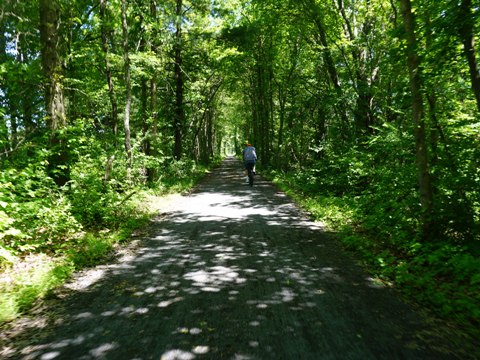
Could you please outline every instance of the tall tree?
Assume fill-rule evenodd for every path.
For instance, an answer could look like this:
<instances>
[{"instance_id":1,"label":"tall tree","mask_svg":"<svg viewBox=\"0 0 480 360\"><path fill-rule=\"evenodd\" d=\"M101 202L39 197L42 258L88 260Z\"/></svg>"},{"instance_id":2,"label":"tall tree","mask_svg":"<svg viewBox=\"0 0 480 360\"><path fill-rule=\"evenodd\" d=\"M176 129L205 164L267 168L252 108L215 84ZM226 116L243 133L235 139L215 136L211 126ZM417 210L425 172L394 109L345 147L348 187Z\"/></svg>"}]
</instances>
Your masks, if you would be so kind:
<instances>
[{"instance_id":1,"label":"tall tree","mask_svg":"<svg viewBox=\"0 0 480 360\"><path fill-rule=\"evenodd\" d=\"M129 49L129 32L127 18L127 10L128 6L127 1L129 0L122 0L122 24L123 46L124 71L126 92L124 120L124 125L125 139L124 143L127 157L127 165L130 170L132 166L132 153L131 140L130 121L130 117L132 97L131 74L130 64Z\"/></svg>"},{"instance_id":2,"label":"tall tree","mask_svg":"<svg viewBox=\"0 0 480 360\"><path fill-rule=\"evenodd\" d=\"M182 27L183 19L183 0L176 0L176 8L175 13L176 17L175 26L176 30L175 34L174 53L175 98L174 123L174 135L175 139L174 156L178 161L182 156L183 150L183 129L185 120L184 107L184 84L182 64L183 62L182 45L183 39Z\"/></svg>"},{"instance_id":3,"label":"tall tree","mask_svg":"<svg viewBox=\"0 0 480 360\"><path fill-rule=\"evenodd\" d=\"M345 34L348 41L352 44L351 49L352 64L351 65L354 69L351 78L353 84L357 95L356 104L354 111L355 124L358 135L371 131L371 126L374 125L375 120L372 108L372 101L373 97L372 90L371 81L372 76L366 72L369 67L368 60L368 47L369 45L367 40L371 33L373 25L372 12L370 9L372 5L370 0L365 0L365 3L359 2L350 3L354 8L350 10L352 21L347 14L343 0L338 0L337 4L339 13L340 13L344 22ZM358 19L362 11L366 14L363 19ZM364 9L358 9L363 5Z\"/></svg>"},{"instance_id":4,"label":"tall tree","mask_svg":"<svg viewBox=\"0 0 480 360\"><path fill-rule=\"evenodd\" d=\"M110 28L108 24L107 0L100 0L100 9L101 33L102 48L104 55L104 60L106 80L107 81L109 97L111 105L111 122L112 130L115 140L117 135L118 129L118 108L117 99L114 86L113 80L113 76L111 67L109 59L109 39L111 42L110 35L112 30Z\"/></svg>"},{"instance_id":5,"label":"tall tree","mask_svg":"<svg viewBox=\"0 0 480 360\"><path fill-rule=\"evenodd\" d=\"M477 64L474 40L474 18L472 12L472 0L462 0L460 5L458 22L459 26L459 33L463 46L464 53L468 63L472 89L475 97L478 111L480 111L480 72Z\"/></svg>"},{"instance_id":6,"label":"tall tree","mask_svg":"<svg viewBox=\"0 0 480 360\"><path fill-rule=\"evenodd\" d=\"M158 113L157 74L158 71L155 68L150 80L150 113L151 123L149 128L147 131L147 136L145 142L145 154L148 156L156 156L157 152L155 146L152 146L152 141L157 140L158 134ZM153 30L151 36L151 46L150 50L155 56L159 56L159 35L158 31ZM157 19L157 5L155 0L150 0L150 15L152 19ZM152 183L156 176L156 169L150 166L147 170L147 178ZM155 30L158 27L154 27Z\"/></svg>"},{"instance_id":7,"label":"tall tree","mask_svg":"<svg viewBox=\"0 0 480 360\"><path fill-rule=\"evenodd\" d=\"M60 38L59 34L60 18L60 8L57 0L40 0L40 33L42 44L42 64L45 80L45 101L47 117L47 121L50 129L54 131L66 127L66 120L64 98L62 82L62 74L60 54Z\"/></svg>"},{"instance_id":8,"label":"tall tree","mask_svg":"<svg viewBox=\"0 0 480 360\"><path fill-rule=\"evenodd\" d=\"M63 78L61 63L60 24L60 7L57 0L39 0L39 6L40 22L41 58L44 77L45 104L47 125L50 131L50 141L53 155L50 160L50 172L57 185L63 186L69 179L67 167L68 155L65 142L61 139L59 134L61 130L65 129L67 123L62 80Z\"/></svg>"},{"instance_id":9,"label":"tall tree","mask_svg":"<svg viewBox=\"0 0 480 360\"><path fill-rule=\"evenodd\" d=\"M418 170L418 177L420 198L423 214L423 233L424 239L428 239L431 235L433 228L432 224L433 206L433 194L429 166L425 126L422 90L420 61L417 51L417 40L415 30L415 21L410 0L401 0L401 8L404 21L404 26L407 45L407 63L409 71L410 83L412 99L412 110L416 148L416 158Z\"/></svg>"},{"instance_id":10,"label":"tall tree","mask_svg":"<svg viewBox=\"0 0 480 360\"><path fill-rule=\"evenodd\" d=\"M336 111L341 121L341 126L343 127L342 136L344 140L348 137L349 122L346 111L348 108L344 99L344 91L341 85L340 79L331 50L331 46L328 40L324 14L315 0L303 0L302 4L306 12L310 17L316 27L317 33L315 37L317 44L321 46L324 65L330 81L334 88L337 99L335 100L339 105L336 106Z\"/></svg>"}]
</instances>

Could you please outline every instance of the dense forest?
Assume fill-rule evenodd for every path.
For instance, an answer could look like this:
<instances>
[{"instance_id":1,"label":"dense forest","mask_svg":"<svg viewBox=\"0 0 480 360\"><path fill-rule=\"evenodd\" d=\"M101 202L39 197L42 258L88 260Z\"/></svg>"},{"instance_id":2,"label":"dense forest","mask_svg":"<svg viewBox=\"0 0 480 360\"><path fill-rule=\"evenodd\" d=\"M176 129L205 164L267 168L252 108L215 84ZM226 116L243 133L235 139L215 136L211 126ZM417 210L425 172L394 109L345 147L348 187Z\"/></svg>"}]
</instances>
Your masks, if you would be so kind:
<instances>
[{"instance_id":1,"label":"dense forest","mask_svg":"<svg viewBox=\"0 0 480 360\"><path fill-rule=\"evenodd\" d=\"M2 285L2 320L11 318L76 268L94 263L98 253L112 244L113 233L127 233L146 220L138 205L146 192L158 194L185 188L226 154L238 154L245 140L257 146L260 172L278 183L340 238L345 247L356 251L380 281L399 287L409 296L462 323L477 326L480 319L480 80L478 43L480 2L476 0L437 1L415 0L147 0L4 0L0 7L0 265L5 272L22 259L41 254L49 258L47 286ZM21 294L12 297L13 287Z\"/></svg>"}]
</instances>

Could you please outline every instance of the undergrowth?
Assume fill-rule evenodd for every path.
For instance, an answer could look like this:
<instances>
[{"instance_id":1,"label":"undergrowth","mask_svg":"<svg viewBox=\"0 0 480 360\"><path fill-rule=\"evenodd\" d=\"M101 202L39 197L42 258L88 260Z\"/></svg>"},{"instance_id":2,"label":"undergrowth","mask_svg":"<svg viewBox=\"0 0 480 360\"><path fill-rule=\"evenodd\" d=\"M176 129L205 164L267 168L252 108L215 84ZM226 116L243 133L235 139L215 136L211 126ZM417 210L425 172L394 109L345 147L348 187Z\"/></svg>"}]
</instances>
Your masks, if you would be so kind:
<instances>
[{"instance_id":1,"label":"undergrowth","mask_svg":"<svg viewBox=\"0 0 480 360\"><path fill-rule=\"evenodd\" d=\"M322 190L317 186L308 186L308 177L298 172L291 174L272 172L271 176L275 182L318 221L322 221L328 230L336 233L336 237L345 248L356 253L371 274L387 285L396 287L409 299L429 308L441 317L467 329L477 337L480 336L479 326L480 322L480 258L465 245L448 235L440 236L432 243L424 243L416 237L416 219L411 214L407 204L402 204L395 199L395 204L389 203L388 191L380 188L375 196L367 190L364 194L340 193Z\"/></svg>"},{"instance_id":2,"label":"undergrowth","mask_svg":"<svg viewBox=\"0 0 480 360\"><path fill-rule=\"evenodd\" d=\"M149 185L140 181L120 181L116 179L129 179L122 173L112 173L108 183L102 181L102 162L85 157L78 166L72 169L72 180L66 188L58 189L46 174L45 165L41 162L27 166L24 171L7 170L0 175L0 323L12 320L26 312L40 299L70 278L73 272L112 260L115 247L129 240L134 232L139 233L146 229L154 213L145 203L145 197L156 197L171 193L182 193L188 191L209 169L190 161L171 162L164 170L156 183ZM211 166L215 166L219 161L214 161Z\"/></svg>"},{"instance_id":3,"label":"undergrowth","mask_svg":"<svg viewBox=\"0 0 480 360\"><path fill-rule=\"evenodd\" d=\"M104 229L79 233L53 252L44 253L40 251L33 252L24 256L20 255L10 258L10 263L4 266L0 284L0 323L12 320L29 310L38 300L44 297L51 291L68 280L74 271L100 264L112 259L112 255L116 246L128 240L133 232L138 229L144 229L147 225L151 215L147 212L136 211L131 213L129 217L124 217L124 223L114 229ZM140 201L140 197L131 201L136 202Z\"/></svg>"}]
</instances>

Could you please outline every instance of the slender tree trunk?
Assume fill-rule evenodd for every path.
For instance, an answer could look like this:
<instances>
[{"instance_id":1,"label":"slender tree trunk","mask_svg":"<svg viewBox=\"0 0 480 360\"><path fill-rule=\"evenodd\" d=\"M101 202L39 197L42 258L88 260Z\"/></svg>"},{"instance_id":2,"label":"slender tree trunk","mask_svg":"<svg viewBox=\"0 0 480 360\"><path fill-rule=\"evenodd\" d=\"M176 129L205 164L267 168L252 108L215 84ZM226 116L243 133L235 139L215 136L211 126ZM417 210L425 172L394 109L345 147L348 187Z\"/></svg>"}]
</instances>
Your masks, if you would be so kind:
<instances>
[{"instance_id":1,"label":"slender tree trunk","mask_svg":"<svg viewBox=\"0 0 480 360\"><path fill-rule=\"evenodd\" d=\"M260 107L259 98L259 91L257 88L256 71L254 75L252 72L250 79L250 87L251 89L248 95L250 99L252 114L252 121L249 123L247 123L247 127L245 133L248 141L258 148L257 139L259 139L260 128L259 130L260 116L261 116L259 112ZM244 145L243 142L242 140L242 145Z\"/></svg>"},{"instance_id":2,"label":"slender tree trunk","mask_svg":"<svg viewBox=\"0 0 480 360\"><path fill-rule=\"evenodd\" d=\"M266 123L267 110L265 97L266 97L265 81L265 77L264 73L263 64L259 63L257 66L257 72L258 90L257 94L258 100L258 107L257 111L259 132L255 139L256 145L259 151L261 160L264 161L266 150L266 136L265 131L266 127L265 123ZM262 61L262 56L260 56L260 61Z\"/></svg>"},{"instance_id":3,"label":"slender tree trunk","mask_svg":"<svg viewBox=\"0 0 480 360\"><path fill-rule=\"evenodd\" d=\"M206 163L208 164L213 156L214 154L214 148L213 144L214 138L213 117L211 112L209 108L206 113L207 119L206 117L207 123L206 122L207 147L206 151L207 149Z\"/></svg>"},{"instance_id":4,"label":"slender tree trunk","mask_svg":"<svg viewBox=\"0 0 480 360\"><path fill-rule=\"evenodd\" d=\"M427 144L425 131L424 110L423 106L420 61L417 52L417 42L415 32L415 23L410 0L401 0L401 6L407 42L407 63L409 71L411 91L412 95L412 111L414 126L414 133L416 145L416 158L418 170L420 200L423 214L423 236L425 240L431 239L433 228L433 193L429 168Z\"/></svg>"},{"instance_id":5,"label":"slender tree trunk","mask_svg":"<svg viewBox=\"0 0 480 360\"><path fill-rule=\"evenodd\" d=\"M480 74L475 54L474 33L474 21L471 8L472 4L472 0L462 0L459 13L460 15L458 20L460 24L459 32L461 40L463 44L465 56L469 65L470 76L472 89L475 97L478 111L480 111Z\"/></svg>"},{"instance_id":6,"label":"slender tree trunk","mask_svg":"<svg viewBox=\"0 0 480 360\"><path fill-rule=\"evenodd\" d=\"M283 160L283 141L284 141L283 137L285 118L286 94L285 88L281 87L278 92L279 112L279 126L277 143L276 166L278 167L282 166Z\"/></svg>"},{"instance_id":7,"label":"slender tree trunk","mask_svg":"<svg viewBox=\"0 0 480 360\"><path fill-rule=\"evenodd\" d=\"M150 131L149 120L148 97L149 93L148 84L148 79L142 79L141 84L141 103L142 131L144 139L143 146L143 151L145 155L150 156L150 150L151 146L150 141Z\"/></svg>"},{"instance_id":8,"label":"slender tree trunk","mask_svg":"<svg viewBox=\"0 0 480 360\"><path fill-rule=\"evenodd\" d=\"M132 154L131 143L130 122L131 101L132 95L130 65L129 53L128 38L127 8L127 0L122 0L122 26L123 40L124 62L125 83L126 89L126 101L124 119L125 143L125 147L127 158L127 164L129 171L132 166Z\"/></svg>"},{"instance_id":9,"label":"slender tree trunk","mask_svg":"<svg viewBox=\"0 0 480 360\"><path fill-rule=\"evenodd\" d=\"M438 130L439 126L437 117L436 112L437 99L436 94L434 90L430 90L427 95L427 99L429 107L429 119L431 128L430 133L431 158L430 164L434 168L438 161L438 141L439 137Z\"/></svg>"},{"instance_id":10,"label":"slender tree trunk","mask_svg":"<svg viewBox=\"0 0 480 360\"><path fill-rule=\"evenodd\" d=\"M322 55L330 81L335 90L340 106L336 105L336 110L339 115L342 125L345 129L349 129L349 121L345 111L347 108L343 98L343 90L341 87L338 75L330 49L323 20L315 0L303 0L304 5L308 11L312 14L313 20L318 31L318 38L317 40L323 48ZM342 136L344 140L347 138L346 132L342 132Z\"/></svg>"},{"instance_id":11,"label":"slender tree trunk","mask_svg":"<svg viewBox=\"0 0 480 360\"><path fill-rule=\"evenodd\" d=\"M26 96L21 98L21 106L22 110L23 124L25 128L26 137L30 136L34 130L35 126L33 119L33 107L35 106L33 100L36 96L36 93L34 89L28 89L26 92ZM28 57L28 53L22 49L23 54L21 57L22 61L27 64L30 60ZM33 150L29 147L27 151L27 156L33 156Z\"/></svg>"},{"instance_id":12,"label":"slender tree trunk","mask_svg":"<svg viewBox=\"0 0 480 360\"><path fill-rule=\"evenodd\" d=\"M184 115L184 107L183 103L184 97L184 83L182 69L182 28L183 6L183 0L176 0L176 17L177 15L176 23L175 44L174 49L175 55L175 61L174 70L176 86L174 129L175 144L174 149L174 157L178 160L182 157L183 147L183 137Z\"/></svg>"},{"instance_id":13,"label":"slender tree trunk","mask_svg":"<svg viewBox=\"0 0 480 360\"><path fill-rule=\"evenodd\" d=\"M258 117L258 136L255 137L256 146L259 151L260 157L262 161L266 161L267 143L267 133L268 111L266 96L267 96L266 85L266 81L265 70L262 64L258 64L257 69L258 93L257 91L258 103L257 115Z\"/></svg>"},{"instance_id":14,"label":"slender tree trunk","mask_svg":"<svg viewBox=\"0 0 480 360\"><path fill-rule=\"evenodd\" d=\"M3 165L4 156L6 157L10 150L8 147L10 143L9 132L6 118L4 114L0 112L0 139L0 143L3 143L3 150L4 154L0 154L0 164ZM7 40L5 36L0 36L0 63L4 63L8 58L6 51L7 45ZM0 6L0 34L4 34L7 28L5 22L3 21L5 10Z\"/></svg>"},{"instance_id":15,"label":"slender tree trunk","mask_svg":"<svg viewBox=\"0 0 480 360\"><path fill-rule=\"evenodd\" d=\"M267 76L268 84L268 114L267 133L268 137L267 140L267 144L265 164L270 164L271 160L271 156L273 149L273 142L274 134L273 136L274 126L275 109L274 98L274 91L273 87L274 79L274 70L272 64L272 59L273 45L271 40L270 44L268 60L268 78Z\"/></svg>"},{"instance_id":16,"label":"slender tree trunk","mask_svg":"<svg viewBox=\"0 0 480 360\"><path fill-rule=\"evenodd\" d=\"M9 116L10 124L10 143L9 147L10 149L14 149L17 145L18 139L18 121L17 123L18 116L18 112L17 107L13 98L10 98L8 102L9 103L8 105L10 117Z\"/></svg>"},{"instance_id":17,"label":"slender tree trunk","mask_svg":"<svg viewBox=\"0 0 480 360\"><path fill-rule=\"evenodd\" d=\"M40 22L41 60L44 78L45 96L45 105L47 125L50 131L50 144L53 154L50 159L49 170L50 174L58 186L64 186L69 179L68 166L68 154L66 145L59 135L59 131L66 127L66 116L64 102L64 97L62 83L62 75L59 40L60 10L57 0L39 0L39 6Z\"/></svg>"},{"instance_id":18,"label":"slender tree trunk","mask_svg":"<svg viewBox=\"0 0 480 360\"><path fill-rule=\"evenodd\" d=\"M150 93L149 88L149 82L147 78L142 78L140 83L141 91L141 108L142 132L144 138L143 143L143 151L145 155L150 156L150 150L151 146L150 141L150 126L149 122L150 118L149 104L148 97ZM141 52L145 52L147 49L147 43L144 36L142 36L139 47ZM140 23L144 22L143 16L140 16Z\"/></svg>"},{"instance_id":19,"label":"slender tree trunk","mask_svg":"<svg viewBox=\"0 0 480 360\"><path fill-rule=\"evenodd\" d=\"M354 63L355 71L355 77L352 76L352 80L355 84L355 88L357 93L356 106L354 110L354 116L357 133L359 135L370 131L371 127L374 123L374 117L371 109L372 95L371 87L368 81L368 77L365 65L367 61L367 52L365 48L353 46L351 52ZM348 17L344 7L343 0L338 0L338 9L345 23L344 27L347 38L353 43L357 42L357 36ZM372 28L371 21L368 17L363 24L363 29L359 32L367 36ZM370 1L366 0L366 7L370 7Z\"/></svg>"},{"instance_id":20,"label":"slender tree trunk","mask_svg":"<svg viewBox=\"0 0 480 360\"><path fill-rule=\"evenodd\" d=\"M108 58L109 54L109 49L108 42L110 30L108 28L106 24L107 22L107 0L100 0L100 7L101 29L102 49L104 54L105 72L107 82L109 91L109 97L111 105L111 123L115 146L118 132L118 108L117 99L113 82L113 78L110 63Z\"/></svg>"},{"instance_id":21,"label":"slender tree trunk","mask_svg":"<svg viewBox=\"0 0 480 360\"><path fill-rule=\"evenodd\" d=\"M150 114L151 118L150 133L148 137L146 146L148 147L148 155L155 157L157 154L155 147L156 146L152 146L152 142L154 145L158 135L158 111L157 80L157 76L155 72L151 77L149 86L150 100ZM156 179L157 175L157 169L154 167L148 167L147 170L147 180L151 183ZM151 41L151 49L152 53L157 54L159 50L157 44L158 44L157 39L158 35L155 30L153 34L153 38ZM150 5L150 13L152 20L157 18L156 0L151 0Z\"/></svg>"},{"instance_id":22,"label":"slender tree trunk","mask_svg":"<svg viewBox=\"0 0 480 360\"><path fill-rule=\"evenodd\" d=\"M204 95L203 106L205 109L202 114L199 121L196 129L190 128L193 132L193 137L192 145L190 150L192 154L199 154L197 158L201 158L203 162L205 160L201 155L205 149L198 146L201 142L202 131L209 126L207 121L212 121L212 134L214 133L213 126L213 111L212 109L214 100L216 95L221 88L222 82L217 83L219 84L213 84L209 92ZM212 152L211 156L215 155ZM213 134L212 137L213 140Z\"/></svg>"},{"instance_id":23,"label":"slender tree trunk","mask_svg":"<svg viewBox=\"0 0 480 360\"><path fill-rule=\"evenodd\" d=\"M437 163L438 159L438 151L439 125L437 115L437 95L436 90L439 84L435 82L426 88L425 94L428 105L428 117L430 128L430 147L431 151L430 156L430 166L435 167ZM425 22L426 26L425 35L425 49L428 53L431 49L435 34L432 31L432 27L431 20L428 13Z\"/></svg>"},{"instance_id":24,"label":"slender tree trunk","mask_svg":"<svg viewBox=\"0 0 480 360\"><path fill-rule=\"evenodd\" d=\"M150 108L152 119L151 133L153 140L154 138L155 140L158 135L158 113L157 109L158 105L157 84L157 79L155 75L150 81ZM153 152L152 155L154 155Z\"/></svg>"},{"instance_id":25,"label":"slender tree trunk","mask_svg":"<svg viewBox=\"0 0 480 360\"><path fill-rule=\"evenodd\" d=\"M150 111L152 123L151 122L150 133L148 139L148 155L155 157L157 153L155 144L158 142L154 141L158 138L158 124L157 105L158 101L157 92L157 80L155 74L150 81ZM157 169L154 167L147 167L147 180L151 183L156 179L157 175Z\"/></svg>"},{"instance_id":26,"label":"slender tree trunk","mask_svg":"<svg viewBox=\"0 0 480 360\"><path fill-rule=\"evenodd\" d=\"M257 153L263 164L268 164L270 160L270 156L272 135L273 111L272 107L273 101L273 92L272 88L273 76L273 70L271 62L271 42L266 36L260 35L258 39L255 51L255 64L254 68L255 74L255 79L252 83L252 92L254 95L256 107L256 119L254 119L254 129L258 129L254 133L253 145L257 147Z\"/></svg>"}]
</instances>

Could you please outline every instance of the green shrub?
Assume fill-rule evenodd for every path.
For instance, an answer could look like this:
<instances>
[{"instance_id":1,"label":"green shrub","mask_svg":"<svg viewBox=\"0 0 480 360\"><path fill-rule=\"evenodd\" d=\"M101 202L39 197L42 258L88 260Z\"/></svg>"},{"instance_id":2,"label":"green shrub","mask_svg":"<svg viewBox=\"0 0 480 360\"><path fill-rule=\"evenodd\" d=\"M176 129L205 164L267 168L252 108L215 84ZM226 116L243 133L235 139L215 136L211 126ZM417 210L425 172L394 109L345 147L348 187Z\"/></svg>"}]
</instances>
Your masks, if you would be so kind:
<instances>
[{"instance_id":1,"label":"green shrub","mask_svg":"<svg viewBox=\"0 0 480 360\"><path fill-rule=\"evenodd\" d=\"M0 202L3 208L0 218L0 238L5 248L21 253L26 253L43 249L50 251L55 251L57 247L67 240L75 233L79 231L82 227L71 214L71 206L61 190L57 189L52 180L47 176L44 163L40 162L36 164L32 163L23 170L19 172L12 169L3 172L0 176Z\"/></svg>"},{"instance_id":2,"label":"green shrub","mask_svg":"<svg viewBox=\"0 0 480 360\"><path fill-rule=\"evenodd\" d=\"M331 231L335 231L340 242L348 249L356 252L372 274L387 283L393 283L411 298L433 309L443 316L455 319L458 323L473 326L480 324L480 260L478 256L480 233L480 194L478 183L480 169L478 162L468 161L456 164L450 154L441 153L446 149L437 149L438 157L432 167L435 193L434 198L435 209L434 216L436 231L430 244L422 242L421 231L421 210L417 182L418 177L412 137L387 124L387 131L381 128L366 143L352 147L343 153L325 149L322 159L313 161L304 169L297 169L293 172L272 172L272 176L307 210L317 219L325 223ZM455 151L459 153L476 147L459 145ZM465 154L467 160L475 157L471 154ZM463 136L458 141L466 141Z\"/></svg>"},{"instance_id":3,"label":"green shrub","mask_svg":"<svg viewBox=\"0 0 480 360\"><path fill-rule=\"evenodd\" d=\"M76 241L75 247L70 249L68 252L68 257L75 266L77 268L87 267L95 265L105 260L108 254L112 252L114 240L108 236L102 236L98 234L89 233Z\"/></svg>"}]
</instances>

